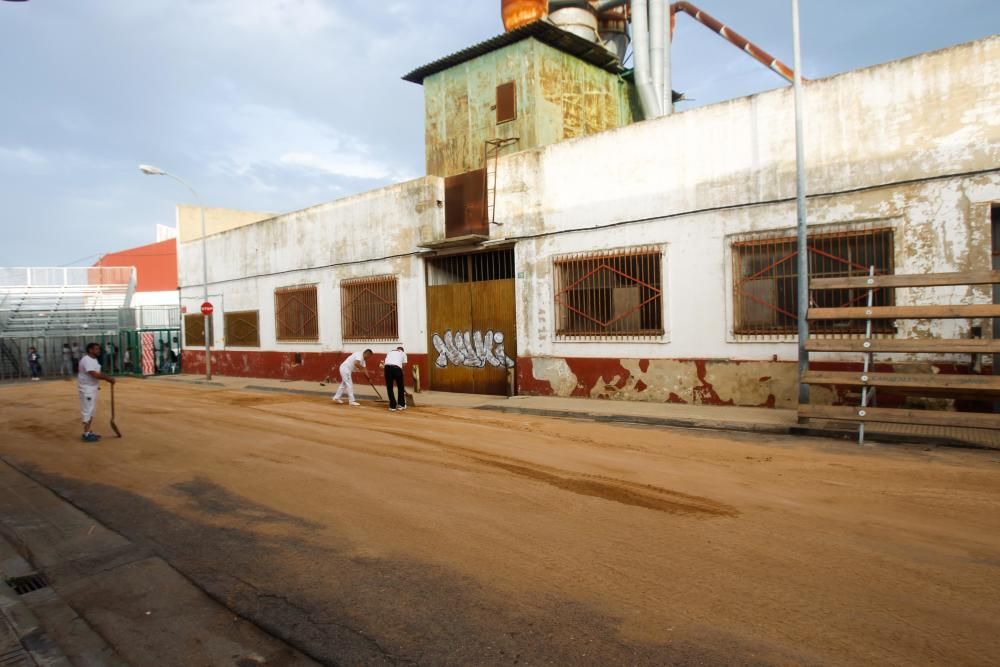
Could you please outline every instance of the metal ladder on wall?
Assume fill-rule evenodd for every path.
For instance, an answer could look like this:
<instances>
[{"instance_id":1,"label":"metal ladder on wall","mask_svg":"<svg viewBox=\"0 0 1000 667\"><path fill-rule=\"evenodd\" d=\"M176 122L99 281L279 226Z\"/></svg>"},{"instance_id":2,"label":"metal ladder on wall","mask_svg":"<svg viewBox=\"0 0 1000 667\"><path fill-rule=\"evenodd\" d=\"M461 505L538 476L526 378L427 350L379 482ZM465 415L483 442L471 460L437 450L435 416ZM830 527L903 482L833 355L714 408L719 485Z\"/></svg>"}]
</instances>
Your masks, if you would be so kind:
<instances>
[{"instance_id":1,"label":"metal ladder on wall","mask_svg":"<svg viewBox=\"0 0 1000 667\"><path fill-rule=\"evenodd\" d=\"M484 189L486 220L491 224L499 226L503 224L495 221L497 178L498 162L500 153L504 148L517 142L519 137L492 139L485 141L484 152Z\"/></svg>"}]
</instances>

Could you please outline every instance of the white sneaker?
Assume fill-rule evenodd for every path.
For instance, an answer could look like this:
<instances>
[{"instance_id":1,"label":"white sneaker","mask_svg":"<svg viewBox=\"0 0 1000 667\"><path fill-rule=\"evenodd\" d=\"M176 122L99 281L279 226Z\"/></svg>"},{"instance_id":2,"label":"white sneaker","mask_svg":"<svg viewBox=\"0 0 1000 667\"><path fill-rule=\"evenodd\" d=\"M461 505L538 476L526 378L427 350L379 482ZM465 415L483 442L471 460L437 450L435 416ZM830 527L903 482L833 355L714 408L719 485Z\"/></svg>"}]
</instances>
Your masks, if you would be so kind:
<instances>
[{"instance_id":1,"label":"white sneaker","mask_svg":"<svg viewBox=\"0 0 1000 667\"><path fill-rule=\"evenodd\" d=\"M397 409L401 411L406 410L408 406L402 405L397 408Z\"/></svg>"},{"instance_id":2,"label":"white sneaker","mask_svg":"<svg viewBox=\"0 0 1000 667\"><path fill-rule=\"evenodd\" d=\"M389 411L397 411L397 408L389 407L391 408L388 408Z\"/></svg>"},{"instance_id":3,"label":"white sneaker","mask_svg":"<svg viewBox=\"0 0 1000 667\"><path fill-rule=\"evenodd\" d=\"M338 404L342 404L345 402L341 399L337 398L332 398L331 400L336 403Z\"/></svg>"},{"instance_id":4,"label":"white sneaker","mask_svg":"<svg viewBox=\"0 0 1000 667\"><path fill-rule=\"evenodd\" d=\"M360 403L355 401L351 401L350 404L350 405L354 406L358 406L362 405Z\"/></svg>"}]
</instances>

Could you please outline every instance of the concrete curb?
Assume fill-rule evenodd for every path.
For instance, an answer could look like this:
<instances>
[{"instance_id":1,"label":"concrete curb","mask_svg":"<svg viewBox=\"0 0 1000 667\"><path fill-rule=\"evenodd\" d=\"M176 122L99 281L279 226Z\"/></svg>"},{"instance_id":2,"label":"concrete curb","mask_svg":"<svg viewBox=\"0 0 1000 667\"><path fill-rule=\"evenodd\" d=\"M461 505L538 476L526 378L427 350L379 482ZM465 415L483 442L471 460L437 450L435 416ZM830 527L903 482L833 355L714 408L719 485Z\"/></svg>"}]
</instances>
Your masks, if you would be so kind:
<instances>
[{"instance_id":1,"label":"concrete curb","mask_svg":"<svg viewBox=\"0 0 1000 667\"><path fill-rule=\"evenodd\" d=\"M722 421L694 418L690 419L558 410L539 408L526 408L486 403L481 405L461 406L465 409L473 409L497 412L625 425L739 432L774 435L820 437L841 440L856 437L856 427L822 427L797 424L784 425L748 422ZM889 444L906 444L924 446L939 446L1000 452L999 448L944 436L930 436L915 434L906 435L868 431L866 435L866 442ZM329 396L331 391L299 389L259 385L245 385L234 389L262 392L312 396ZM228 386L221 383L173 378L169 381L216 386ZM378 400L374 395L357 392L357 397L374 401Z\"/></svg>"},{"instance_id":2,"label":"concrete curb","mask_svg":"<svg viewBox=\"0 0 1000 667\"><path fill-rule=\"evenodd\" d=\"M493 405L482 405L474 409L557 418L564 418L605 423L710 430L726 430L730 431L788 435L789 429L783 426L742 422L723 422L707 420L691 419L665 418L554 410L512 407Z\"/></svg>"}]
</instances>

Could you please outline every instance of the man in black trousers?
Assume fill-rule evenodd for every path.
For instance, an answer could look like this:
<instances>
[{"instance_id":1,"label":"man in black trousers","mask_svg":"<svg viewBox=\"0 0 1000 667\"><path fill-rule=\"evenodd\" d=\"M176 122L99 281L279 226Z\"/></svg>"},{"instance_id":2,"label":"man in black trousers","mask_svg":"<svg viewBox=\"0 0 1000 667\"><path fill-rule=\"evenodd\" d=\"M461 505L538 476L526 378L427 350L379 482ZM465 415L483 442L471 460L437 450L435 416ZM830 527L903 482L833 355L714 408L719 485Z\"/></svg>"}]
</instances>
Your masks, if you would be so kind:
<instances>
[{"instance_id":1,"label":"man in black trousers","mask_svg":"<svg viewBox=\"0 0 1000 667\"><path fill-rule=\"evenodd\" d=\"M406 398L403 369L407 361L407 356L402 346L400 346L387 353L383 365L384 374L390 407L389 411L406 410ZM398 398L394 391L398 387Z\"/></svg>"}]
</instances>

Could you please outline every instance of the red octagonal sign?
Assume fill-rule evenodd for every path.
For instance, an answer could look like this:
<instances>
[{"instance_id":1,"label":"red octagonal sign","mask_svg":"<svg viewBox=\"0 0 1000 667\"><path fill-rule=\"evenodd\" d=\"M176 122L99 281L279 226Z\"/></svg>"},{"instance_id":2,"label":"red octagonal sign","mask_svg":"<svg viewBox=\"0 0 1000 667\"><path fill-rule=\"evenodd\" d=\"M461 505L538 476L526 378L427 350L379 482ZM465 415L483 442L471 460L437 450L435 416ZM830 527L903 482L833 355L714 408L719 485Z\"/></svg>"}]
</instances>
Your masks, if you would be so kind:
<instances>
[{"instance_id":1,"label":"red octagonal sign","mask_svg":"<svg viewBox=\"0 0 1000 667\"><path fill-rule=\"evenodd\" d=\"M212 315L214 311L214 307L211 303L206 301L201 306L201 313L206 316Z\"/></svg>"}]
</instances>

